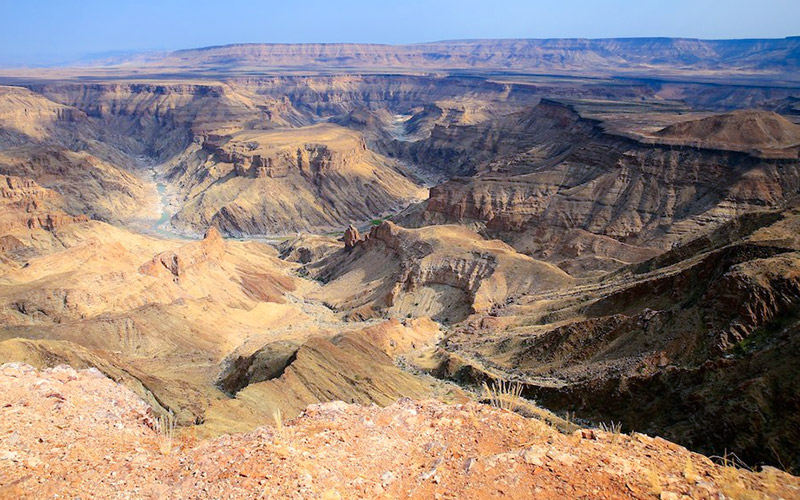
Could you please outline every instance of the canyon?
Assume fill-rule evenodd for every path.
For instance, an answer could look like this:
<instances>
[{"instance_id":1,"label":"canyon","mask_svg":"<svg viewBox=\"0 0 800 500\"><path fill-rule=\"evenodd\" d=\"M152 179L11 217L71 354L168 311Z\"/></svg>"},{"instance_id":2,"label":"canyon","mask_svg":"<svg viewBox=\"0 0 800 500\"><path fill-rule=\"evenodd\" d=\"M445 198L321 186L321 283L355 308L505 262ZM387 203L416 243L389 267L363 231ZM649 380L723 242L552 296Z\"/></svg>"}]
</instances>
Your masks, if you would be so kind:
<instances>
[{"instance_id":1,"label":"canyon","mask_svg":"<svg viewBox=\"0 0 800 500\"><path fill-rule=\"evenodd\" d=\"M660 498L790 498L798 495L800 379L800 84L796 80L798 40L761 41L617 40L483 40L397 46L347 44L237 45L188 50L90 66L0 71L0 374L1 394L0 494L32 499L65 487L65 471L109 457L106 473L132 463L136 478L102 497L245 497L272 486L324 498L373 497L426 498L461 491L468 497L512 497L519 487L543 497ZM33 438L55 424L53 450ZM179 449L160 454L167 425ZM334 454L330 442L351 443ZM91 491L76 481L74 493Z\"/></svg>"}]
</instances>

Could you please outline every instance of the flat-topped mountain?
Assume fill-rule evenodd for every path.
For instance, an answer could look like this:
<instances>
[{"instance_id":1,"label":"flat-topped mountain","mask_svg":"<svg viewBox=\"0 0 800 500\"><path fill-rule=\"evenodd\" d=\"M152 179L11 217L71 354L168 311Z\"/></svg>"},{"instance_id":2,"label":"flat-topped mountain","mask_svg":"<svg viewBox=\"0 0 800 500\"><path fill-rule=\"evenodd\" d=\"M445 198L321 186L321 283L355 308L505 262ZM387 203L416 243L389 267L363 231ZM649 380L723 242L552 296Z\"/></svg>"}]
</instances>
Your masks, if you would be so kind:
<instances>
[{"instance_id":1,"label":"flat-topped mountain","mask_svg":"<svg viewBox=\"0 0 800 500\"><path fill-rule=\"evenodd\" d=\"M463 69L541 71L576 71L584 69L605 72L621 72L634 71L643 73L687 70L769 72L790 74L799 64L800 38L745 40L707 40L672 38L620 38L616 39L546 39L456 40L404 45L334 43L328 44L239 44L175 51L148 66L237 69L254 68L299 68L314 69L336 67L340 69Z\"/></svg>"},{"instance_id":2,"label":"flat-topped mountain","mask_svg":"<svg viewBox=\"0 0 800 500\"><path fill-rule=\"evenodd\" d=\"M531 73L540 74L687 77L714 80L727 79L756 80L762 76L796 82L800 60L800 37L773 39L708 40L662 37L658 38L558 39L495 39L451 40L401 45L355 43L235 44L129 56L118 59L108 58L72 67L6 71L0 71L0 76L12 77L29 76L127 75L139 78L146 75L190 73L194 75L240 75L248 77L261 73L274 74L288 71L337 73L349 72L412 73L423 71L463 71Z\"/></svg>"},{"instance_id":3,"label":"flat-topped mountain","mask_svg":"<svg viewBox=\"0 0 800 500\"><path fill-rule=\"evenodd\" d=\"M319 124L314 126L271 130L242 130L226 136L205 137L199 150L190 148L185 154L185 160L175 164L168 175L176 179L189 199L175 216L175 225L193 228L215 225L229 234L284 234L299 230L334 230L352 221L365 221L374 216L401 209L411 202L424 199L425 190L394 160L369 150L363 137L358 132L332 124Z\"/></svg>"}]
</instances>

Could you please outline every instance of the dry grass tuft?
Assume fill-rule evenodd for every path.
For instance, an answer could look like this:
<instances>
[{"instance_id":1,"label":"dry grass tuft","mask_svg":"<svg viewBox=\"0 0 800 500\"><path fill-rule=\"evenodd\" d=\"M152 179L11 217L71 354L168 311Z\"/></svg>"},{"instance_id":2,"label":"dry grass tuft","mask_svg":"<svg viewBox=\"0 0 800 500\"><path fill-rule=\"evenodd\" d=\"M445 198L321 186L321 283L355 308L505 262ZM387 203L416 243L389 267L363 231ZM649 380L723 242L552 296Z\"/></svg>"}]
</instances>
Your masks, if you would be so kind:
<instances>
[{"instance_id":1,"label":"dry grass tuft","mask_svg":"<svg viewBox=\"0 0 800 500\"><path fill-rule=\"evenodd\" d=\"M622 433L622 426L621 422L614 423L612 420L609 424L600 423L599 427L601 431L605 432L611 435L611 443L613 444L617 442Z\"/></svg>"},{"instance_id":2,"label":"dry grass tuft","mask_svg":"<svg viewBox=\"0 0 800 500\"><path fill-rule=\"evenodd\" d=\"M277 439L281 441L285 441L286 437L286 433L282 418L282 414L280 409L275 409L272 414L273 422L275 426L276 435Z\"/></svg>"},{"instance_id":3,"label":"dry grass tuft","mask_svg":"<svg viewBox=\"0 0 800 500\"><path fill-rule=\"evenodd\" d=\"M662 482L658 474L655 470L647 468L647 481L648 479L650 493L656 496L660 496L663 490Z\"/></svg>"},{"instance_id":4,"label":"dry grass tuft","mask_svg":"<svg viewBox=\"0 0 800 500\"><path fill-rule=\"evenodd\" d=\"M176 429L176 418L172 413L168 413L165 415L159 416L157 422L157 428L159 435L159 450L164 455L168 455L172 452Z\"/></svg>"},{"instance_id":5,"label":"dry grass tuft","mask_svg":"<svg viewBox=\"0 0 800 500\"><path fill-rule=\"evenodd\" d=\"M483 399L488 399L491 405L504 410L513 411L517 409L520 405L520 401L523 388L522 384L518 382L511 382L502 380L492 382L491 388L487 383L483 383Z\"/></svg>"},{"instance_id":6,"label":"dry grass tuft","mask_svg":"<svg viewBox=\"0 0 800 500\"><path fill-rule=\"evenodd\" d=\"M684 468L683 474L685 479L690 483L695 483L699 477L697 473L693 463L691 459L691 456L687 455L685 463Z\"/></svg>"},{"instance_id":7,"label":"dry grass tuft","mask_svg":"<svg viewBox=\"0 0 800 500\"><path fill-rule=\"evenodd\" d=\"M762 495L757 491L749 489L744 480L740 471L740 466L745 469L750 470L736 455L726 453L721 458L722 471L716 482L721 492L728 498L739 500L756 500L762 498Z\"/></svg>"}]
</instances>

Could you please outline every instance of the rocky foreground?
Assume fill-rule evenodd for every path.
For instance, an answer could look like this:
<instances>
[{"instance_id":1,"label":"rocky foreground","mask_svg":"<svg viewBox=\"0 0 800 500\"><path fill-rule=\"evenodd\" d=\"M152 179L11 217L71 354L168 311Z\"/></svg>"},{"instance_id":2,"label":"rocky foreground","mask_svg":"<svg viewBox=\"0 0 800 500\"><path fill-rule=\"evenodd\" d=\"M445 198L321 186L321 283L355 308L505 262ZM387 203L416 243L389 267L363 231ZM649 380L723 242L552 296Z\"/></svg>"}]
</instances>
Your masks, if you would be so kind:
<instances>
[{"instance_id":1,"label":"rocky foreground","mask_svg":"<svg viewBox=\"0 0 800 500\"><path fill-rule=\"evenodd\" d=\"M561 434L540 421L527 419L507 411L474 403L450 406L438 402L402 400L386 408L364 407L337 402L311 406L298 418L284 424L276 414L276 425L245 434L231 435L203 441L194 440L190 429L170 437L148 407L135 394L93 370L77 371L65 366L42 371L18 363L0 366L0 498L369 498L797 498L800 493L800 479L768 467L757 473L720 465L663 439L585 429L570 435Z\"/></svg>"}]
</instances>

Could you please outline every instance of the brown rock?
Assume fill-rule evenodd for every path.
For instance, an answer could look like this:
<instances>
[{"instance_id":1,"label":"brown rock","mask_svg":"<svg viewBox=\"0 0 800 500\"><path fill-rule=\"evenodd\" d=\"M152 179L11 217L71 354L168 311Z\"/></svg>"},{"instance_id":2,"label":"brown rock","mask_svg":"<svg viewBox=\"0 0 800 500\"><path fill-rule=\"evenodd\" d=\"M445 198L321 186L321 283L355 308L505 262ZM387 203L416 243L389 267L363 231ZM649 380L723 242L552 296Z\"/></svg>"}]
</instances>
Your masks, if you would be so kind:
<instances>
[{"instance_id":1,"label":"brown rock","mask_svg":"<svg viewBox=\"0 0 800 500\"><path fill-rule=\"evenodd\" d=\"M504 240L520 252L564 267L570 274L579 275L614 269L625 263L642 262L686 237L732 220L738 214L765 206L776 207L797 182L797 145L800 127L773 113L751 111L733 113L669 127L656 138L632 140L599 131L590 120L568 105L546 100L525 115L525 120L487 122L479 126L449 128L444 138L434 133L430 138L414 143L412 156L432 162L446 150L448 162L453 163L451 157L471 159L457 174L478 172L468 177L455 177L432 188L423 209L397 219L404 227L443 223L484 224L487 235ZM479 159L472 145L481 131L486 136L490 130L499 138L484 150L499 153ZM694 147L673 147L673 142L689 144L713 130L712 143L701 149ZM769 154L750 150L771 147ZM708 204L709 195L718 201Z\"/></svg>"},{"instance_id":2,"label":"brown rock","mask_svg":"<svg viewBox=\"0 0 800 500\"><path fill-rule=\"evenodd\" d=\"M349 250L355 247L356 243L360 240L360 235L358 229L351 224L347 228L344 233L344 238L345 248Z\"/></svg>"},{"instance_id":3,"label":"brown rock","mask_svg":"<svg viewBox=\"0 0 800 500\"><path fill-rule=\"evenodd\" d=\"M220 260L225 251L225 242L218 230L212 226L207 231L203 240L185 245L177 249L160 253L139 268L141 273L153 276L165 275L164 270L168 271L176 279L184 274L187 269L208 262Z\"/></svg>"},{"instance_id":4,"label":"brown rock","mask_svg":"<svg viewBox=\"0 0 800 500\"><path fill-rule=\"evenodd\" d=\"M433 226L417 229L406 229L387 220L372 229L358 247L364 252L350 253L344 251L330 256L309 269L327 284L313 296L343 310L350 310L351 317L370 317L380 311L396 318L428 317L447 322L458 321L477 311L486 311L496 304L505 302L509 296L561 286L572 281L568 275L556 267L517 253L510 246L498 241L486 241L473 231L460 226ZM363 286L363 276L369 276L369 286ZM347 249L352 248L353 243L347 244L347 233L345 239Z\"/></svg>"}]
</instances>

